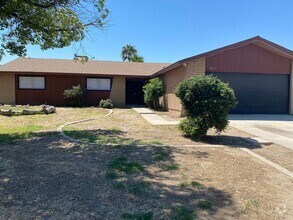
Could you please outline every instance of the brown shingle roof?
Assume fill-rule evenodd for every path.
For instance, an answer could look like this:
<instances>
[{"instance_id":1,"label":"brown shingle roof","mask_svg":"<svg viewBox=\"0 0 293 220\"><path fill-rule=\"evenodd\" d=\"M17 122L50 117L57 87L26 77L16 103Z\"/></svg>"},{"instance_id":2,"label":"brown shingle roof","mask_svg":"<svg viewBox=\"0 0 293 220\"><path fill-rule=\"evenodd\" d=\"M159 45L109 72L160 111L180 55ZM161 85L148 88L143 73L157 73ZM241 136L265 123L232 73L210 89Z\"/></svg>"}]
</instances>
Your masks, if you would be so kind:
<instances>
[{"instance_id":1,"label":"brown shingle roof","mask_svg":"<svg viewBox=\"0 0 293 220\"><path fill-rule=\"evenodd\" d=\"M19 58L15 60L1 66L0 67L0 72L11 72L34 73L47 73L80 74L87 74L110 75L140 76L150 76L155 73L170 65L169 63L135 63L123 62L101 61L90 60L87 62L83 63L79 61L70 60L62 59L47 59L25 58Z\"/></svg>"}]
</instances>

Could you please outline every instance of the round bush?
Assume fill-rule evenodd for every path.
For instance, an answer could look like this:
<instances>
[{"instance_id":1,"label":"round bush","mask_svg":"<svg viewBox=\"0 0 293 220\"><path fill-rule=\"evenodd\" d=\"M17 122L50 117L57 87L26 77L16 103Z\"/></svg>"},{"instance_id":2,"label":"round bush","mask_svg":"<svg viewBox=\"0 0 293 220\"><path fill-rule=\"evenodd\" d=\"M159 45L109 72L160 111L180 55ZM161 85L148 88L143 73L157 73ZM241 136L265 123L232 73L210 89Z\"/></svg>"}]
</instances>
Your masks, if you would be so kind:
<instances>
[{"instance_id":1,"label":"round bush","mask_svg":"<svg viewBox=\"0 0 293 220\"><path fill-rule=\"evenodd\" d=\"M194 137L198 137L206 134L209 128L215 128L219 132L223 131L227 127L228 123L228 112L236 106L236 98L233 89L229 87L229 85L221 81L217 78L212 76L200 76L198 77L194 77L184 81L177 87L175 92L176 96L180 98L183 106L186 112L187 119L182 122L179 127L186 135Z\"/></svg>"},{"instance_id":2,"label":"round bush","mask_svg":"<svg viewBox=\"0 0 293 220\"><path fill-rule=\"evenodd\" d=\"M80 85L76 85L78 86L72 86L68 89L64 90L64 93L63 93L66 103L67 106L72 107L79 107L83 106L83 98L85 94L84 88L83 90Z\"/></svg>"},{"instance_id":3,"label":"round bush","mask_svg":"<svg viewBox=\"0 0 293 220\"><path fill-rule=\"evenodd\" d=\"M102 108L112 109L113 107L112 101L109 99L105 100L101 100L99 104L99 107Z\"/></svg>"}]
</instances>

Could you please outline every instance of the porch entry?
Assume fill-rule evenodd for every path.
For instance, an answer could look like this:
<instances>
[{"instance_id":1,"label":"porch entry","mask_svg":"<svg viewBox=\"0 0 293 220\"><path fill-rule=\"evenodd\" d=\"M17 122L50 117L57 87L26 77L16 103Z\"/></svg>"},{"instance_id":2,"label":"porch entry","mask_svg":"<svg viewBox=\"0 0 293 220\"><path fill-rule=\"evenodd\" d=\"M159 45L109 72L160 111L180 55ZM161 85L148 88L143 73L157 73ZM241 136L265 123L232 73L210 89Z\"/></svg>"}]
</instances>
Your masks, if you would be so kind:
<instances>
[{"instance_id":1,"label":"porch entry","mask_svg":"<svg viewBox=\"0 0 293 220\"><path fill-rule=\"evenodd\" d=\"M130 78L126 79L126 105L145 105L143 95L144 97L143 91L143 87L146 81L146 79L145 79Z\"/></svg>"}]
</instances>

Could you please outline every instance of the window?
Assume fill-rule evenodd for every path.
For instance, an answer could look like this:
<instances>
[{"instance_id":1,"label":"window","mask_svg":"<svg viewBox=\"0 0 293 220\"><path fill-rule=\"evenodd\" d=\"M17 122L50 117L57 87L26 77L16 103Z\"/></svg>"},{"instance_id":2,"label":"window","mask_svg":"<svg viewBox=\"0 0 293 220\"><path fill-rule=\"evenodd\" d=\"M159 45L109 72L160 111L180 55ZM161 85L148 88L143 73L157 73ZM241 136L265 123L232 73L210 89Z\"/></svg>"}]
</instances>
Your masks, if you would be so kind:
<instances>
[{"instance_id":1,"label":"window","mask_svg":"<svg viewBox=\"0 0 293 220\"><path fill-rule=\"evenodd\" d=\"M44 90L45 88L45 77L29 76L19 76L19 89L35 89Z\"/></svg>"},{"instance_id":2,"label":"window","mask_svg":"<svg viewBox=\"0 0 293 220\"><path fill-rule=\"evenodd\" d=\"M98 90L109 91L111 88L111 79L94 78L87 78L87 90Z\"/></svg>"}]
</instances>

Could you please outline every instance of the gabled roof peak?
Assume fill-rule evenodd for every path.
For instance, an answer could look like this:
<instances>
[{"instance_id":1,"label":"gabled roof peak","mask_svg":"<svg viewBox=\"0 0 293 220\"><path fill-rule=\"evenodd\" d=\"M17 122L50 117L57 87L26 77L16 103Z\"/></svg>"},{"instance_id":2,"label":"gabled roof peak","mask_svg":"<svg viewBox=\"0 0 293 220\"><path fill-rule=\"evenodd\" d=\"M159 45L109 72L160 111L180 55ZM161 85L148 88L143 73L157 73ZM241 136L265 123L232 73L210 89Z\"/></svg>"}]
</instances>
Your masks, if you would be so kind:
<instances>
[{"instance_id":1,"label":"gabled roof peak","mask_svg":"<svg viewBox=\"0 0 293 220\"><path fill-rule=\"evenodd\" d=\"M264 48L287 58L293 60L293 51L281 46L263 38L260 36L256 36L243 41L242 41L226 46L200 54L179 61L171 65L164 69L159 71L152 76L154 76L162 74L179 66L189 61L206 57L208 57L230 50L245 46L249 44L254 44L256 45Z\"/></svg>"}]
</instances>

